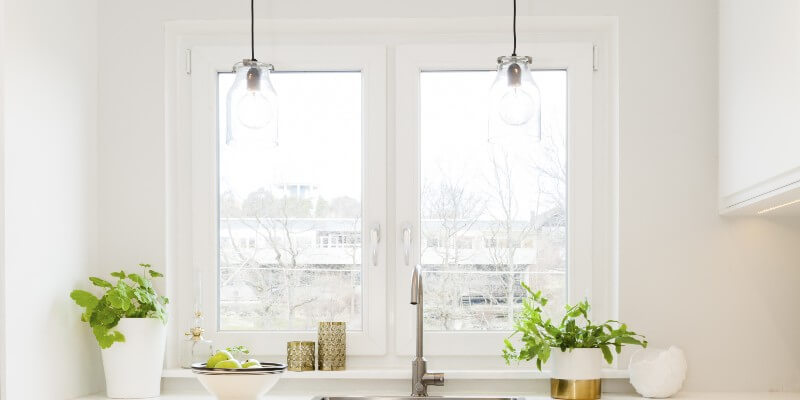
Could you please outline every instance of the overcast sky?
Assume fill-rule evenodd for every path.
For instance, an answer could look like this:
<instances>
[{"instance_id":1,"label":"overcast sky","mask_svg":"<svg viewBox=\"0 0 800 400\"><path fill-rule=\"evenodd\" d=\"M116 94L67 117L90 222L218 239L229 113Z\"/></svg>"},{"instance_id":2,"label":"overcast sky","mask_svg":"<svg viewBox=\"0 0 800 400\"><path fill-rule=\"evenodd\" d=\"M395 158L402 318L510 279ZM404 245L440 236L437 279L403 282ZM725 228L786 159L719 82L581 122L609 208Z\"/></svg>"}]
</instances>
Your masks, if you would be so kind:
<instances>
[{"instance_id":1,"label":"overcast sky","mask_svg":"<svg viewBox=\"0 0 800 400\"><path fill-rule=\"evenodd\" d=\"M319 185L321 196L330 199L341 195L361 199L361 75L357 72L272 73L272 80L280 100L278 123L262 133L238 135L232 145L225 145L225 96L233 80L233 74L221 74L219 82L220 172L222 190L231 190L241 199L251 192L274 183L298 183ZM489 127L488 106L488 90L495 76L494 70L468 72L423 72L421 78L421 167L423 181L435 184L446 176L478 192L490 190L492 171L487 140ZM542 93L544 134L558 135L562 144L566 127L566 73L562 71L536 71L533 76ZM506 149L511 153L515 194L521 218L526 218L531 210L536 193L536 178L530 168L531 160L537 156L537 143L533 140L523 140ZM272 147L265 138L277 130L279 134L279 147Z\"/></svg>"}]
</instances>

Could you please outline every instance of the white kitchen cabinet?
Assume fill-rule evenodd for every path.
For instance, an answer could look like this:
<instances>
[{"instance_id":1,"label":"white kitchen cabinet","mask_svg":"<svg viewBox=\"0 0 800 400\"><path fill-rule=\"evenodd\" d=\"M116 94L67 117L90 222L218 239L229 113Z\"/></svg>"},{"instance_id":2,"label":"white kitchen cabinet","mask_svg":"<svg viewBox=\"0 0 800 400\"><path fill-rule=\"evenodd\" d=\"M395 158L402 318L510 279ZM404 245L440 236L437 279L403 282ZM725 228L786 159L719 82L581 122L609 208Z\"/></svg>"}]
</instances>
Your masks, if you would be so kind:
<instances>
[{"instance_id":1,"label":"white kitchen cabinet","mask_svg":"<svg viewBox=\"0 0 800 400\"><path fill-rule=\"evenodd\" d=\"M719 7L719 204L721 214L740 215L764 215L787 214L800 215L800 0L720 0ZM779 209L770 209L787 204Z\"/></svg>"}]
</instances>

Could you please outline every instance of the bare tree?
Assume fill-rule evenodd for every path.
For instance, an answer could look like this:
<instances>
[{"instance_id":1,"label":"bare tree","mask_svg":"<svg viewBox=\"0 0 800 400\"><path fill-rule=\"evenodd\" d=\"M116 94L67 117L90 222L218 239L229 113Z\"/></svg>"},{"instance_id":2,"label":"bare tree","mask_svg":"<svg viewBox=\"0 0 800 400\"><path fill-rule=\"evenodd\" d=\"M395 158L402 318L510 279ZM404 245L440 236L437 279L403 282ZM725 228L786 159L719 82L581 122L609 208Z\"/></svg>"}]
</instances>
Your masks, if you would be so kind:
<instances>
[{"instance_id":1,"label":"bare tree","mask_svg":"<svg viewBox=\"0 0 800 400\"><path fill-rule=\"evenodd\" d=\"M563 135L554 133L543 136L537 148L537 154L527 163L532 172L538 176L546 178L548 184L540 188L541 193L545 196L548 203L552 204L552 209L560 210L560 215L565 216L566 212L567 168L565 142Z\"/></svg>"},{"instance_id":2,"label":"bare tree","mask_svg":"<svg viewBox=\"0 0 800 400\"><path fill-rule=\"evenodd\" d=\"M290 329L307 328L316 321L337 319L357 313L360 302L358 295L353 289L360 284L360 260L361 206L358 200L347 197L338 197L329 202L322 198L273 195L270 191L261 189L251 193L234 208L221 208L221 227L232 241L232 247L226 242L221 253L221 264L229 266L223 276L222 286L233 282L255 289L259 294L262 321L286 320ZM258 246L239 245L240 240L245 242L257 239ZM337 254L347 256L348 262L332 261ZM226 214L236 216L227 219Z\"/></svg>"},{"instance_id":3,"label":"bare tree","mask_svg":"<svg viewBox=\"0 0 800 400\"><path fill-rule=\"evenodd\" d=\"M446 330L452 328L451 324L459 309L462 287L458 271L460 263L469 258L474 250L464 251L461 240L470 240L468 235L484 211L485 201L479 194L468 191L466 185L459 180L446 179L434 186L429 184L423 188L423 202L422 206L423 226L422 232L427 242L435 244L425 248L434 250L442 261L442 272L438 278L440 290L432 293L435 298L431 303L439 306L429 308L429 315L433 320L440 321Z\"/></svg>"},{"instance_id":4,"label":"bare tree","mask_svg":"<svg viewBox=\"0 0 800 400\"><path fill-rule=\"evenodd\" d=\"M448 270L451 265L456 265L470 255L461 254L461 249L458 243L472 228L484 211L485 201L480 195L467 191L466 186L459 181L445 179L435 187L429 184L423 188L423 197L422 214L423 218L436 224L437 229L423 231L427 239L439 243L435 250L442 258L444 267Z\"/></svg>"},{"instance_id":5,"label":"bare tree","mask_svg":"<svg viewBox=\"0 0 800 400\"><path fill-rule=\"evenodd\" d=\"M564 273L566 260L564 250L566 246L567 204L567 180L566 143L563 130L550 128L550 134L544 135L537 148L536 156L526 164L532 173L539 177L539 187L542 209L532 216L535 224L535 234L537 238L537 274L529 274L529 284L544 291L552 301L550 306L555 307L561 300L566 301L563 290L555 290L551 292L548 288L560 289L562 285L552 280L553 274ZM563 282L563 276L558 281Z\"/></svg>"},{"instance_id":6,"label":"bare tree","mask_svg":"<svg viewBox=\"0 0 800 400\"><path fill-rule=\"evenodd\" d=\"M501 293L487 293L492 302L497 304L504 303L506 307L506 317L508 322L513 321L518 274L522 271L518 268L515 258L518 251L534 229L535 225L531 215L521 216L522 211L515 195L516 187L520 182L514 179L514 165L508 152L502 148L497 148L491 153L492 173L488 180L492 192L490 209L493 221L490 225L487 253L494 269L498 274L502 289ZM540 201L541 192L537 191L536 197L533 201L533 215L537 214ZM498 297L502 293L502 302Z\"/></svg>"},{"instance_id":7,"label":"bare tree","mask_svg":"<svg viewBox=\"0 0 800 400\"><path fill-rule=\"evenodd\" d=\"M310 201L287 196L276 198L269 192L261 189L252 193L242 202L241 210L221 209L221 216L235 215L239 218L220 218L232 243L231 252L221 251L222 263L235 268L223 279L222 286L236 280L254 288L259 294L260 303L264 305L263 311L268 315L276 304L283 303L283 310L289 324L293 323L297 309L317 299L308 295L296 295L297 273L305 267L299 263L299 257L307 248L297 240L304 233L312 230L313 226L302 226L293 222L296 218L310 216L312 206ZM258 255L265 252L253 243L244 249L239 244L235 233L231 228L232 223L249 228L249 234L242 234L245 241L256 241L260 238L268 245L267 259L258 259ZM264 278L270 274L263 269L271 266L263 263L271 258L282 276L280 284ZM277 303L276 298L285 300Z\"/></svg>"},{"instance_id":8,"label":"bare tree","mask_svg":"<svg viewBox=\"0 0 800 400\"><path fill-rule=\"evenodd\" d=\"M314 230L313 226L301 227L294 223L293 218L310 216L310 205L307 201L287 196L275 200L275 207L261 206L260 211L253 215L257 224L254 230L259 235L266 240L274 255L274 260L280 269L283 277L286 300L286 311L288 322L291 326L295 321L296 310L301 307L317 299L312 296L297 296L294 291L297 286L297 274L303 266L298 263L299 258L306 248L298 242L298 237L304 233Z\"/></svg>"}]
</instances>

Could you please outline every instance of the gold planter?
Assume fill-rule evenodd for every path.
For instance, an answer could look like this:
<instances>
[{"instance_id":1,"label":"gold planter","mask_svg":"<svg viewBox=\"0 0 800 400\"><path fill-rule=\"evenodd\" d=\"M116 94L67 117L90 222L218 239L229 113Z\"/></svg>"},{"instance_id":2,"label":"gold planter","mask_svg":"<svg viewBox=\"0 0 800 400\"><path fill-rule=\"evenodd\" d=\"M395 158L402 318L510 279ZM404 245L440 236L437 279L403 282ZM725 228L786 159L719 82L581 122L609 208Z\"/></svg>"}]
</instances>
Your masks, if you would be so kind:
<instances>
[{"instance_id":1,"label":"gold planter","mask_svg":"<svg viewBox=\"0 0 800 400\"><path fill-rule=\"evenodd\" d=\"M318 328L318 369L322 371L337 371L344 370L346 365L346 322L320 322Z\"/></svg>"},{"instance_id":2,"label":"gold planter","mask_svg":"<svg viewBox=\"0 0 800 400\"><path fill-rule=\"evenodd\" d=\"M287 369L290 371L311 371L315 370L315 342L311 341L293 341L287 343Z\"/></svg>"},{"instance_id":3,"label":"gold planter","mask_svg":"<svg viewBox=\"0 0 800 400\"><path fill-rule=\"evenodd\" d=\"M601 395L601 379L580 380L558 379L550 379L551 397L555 399L574 400L589 400L600 399Z\"/></svg>"}]
</instances>

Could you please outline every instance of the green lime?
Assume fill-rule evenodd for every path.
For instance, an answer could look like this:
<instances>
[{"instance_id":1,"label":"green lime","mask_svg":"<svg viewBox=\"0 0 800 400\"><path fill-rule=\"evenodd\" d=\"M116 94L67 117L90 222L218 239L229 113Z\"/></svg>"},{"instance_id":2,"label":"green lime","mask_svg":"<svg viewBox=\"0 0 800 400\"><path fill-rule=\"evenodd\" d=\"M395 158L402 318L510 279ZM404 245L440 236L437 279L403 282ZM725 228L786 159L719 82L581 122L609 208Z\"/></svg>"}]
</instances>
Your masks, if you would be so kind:
<instances>
[{"instance_id":1,"label":"green lime","mask_svg":"<svg viewBox=\"0 0 800 400\"><path fill-rule=\"evenodd\" d=\"M240 364L238 360L232 359L228 359L230 360L224 360L217 363L214 368L218 368L237 369L242 368L242 365Z\"/></svg>"},{"instance_id":2,"label":"green lime","mask_svg":"<svg viewBox=\"0 0 800 400\"><path fill-rule=\"evenodd\" d=\"M261 365L259 361L255 359L248 359L242 364L242 368L254 368L261 367Z\"/></svg>"},{"instance_id":3,"label":"green lime","mask_svg":"<svg viewBox=\"0 0 800 400\"><path fill-rule=\"evenodd\" d=\"M207 368L216 368L218 363L222 361L229 360L233 358L231 354L227 351L223 350L218 350L214 355L209 358L206 364Z\"/></svg>"}]
</instances>

